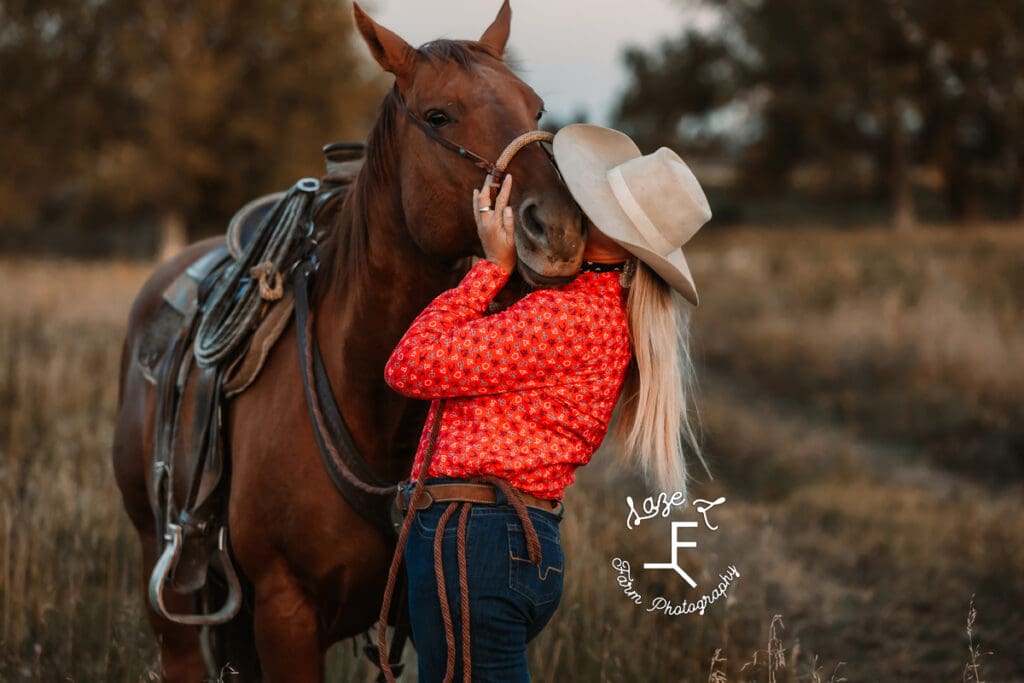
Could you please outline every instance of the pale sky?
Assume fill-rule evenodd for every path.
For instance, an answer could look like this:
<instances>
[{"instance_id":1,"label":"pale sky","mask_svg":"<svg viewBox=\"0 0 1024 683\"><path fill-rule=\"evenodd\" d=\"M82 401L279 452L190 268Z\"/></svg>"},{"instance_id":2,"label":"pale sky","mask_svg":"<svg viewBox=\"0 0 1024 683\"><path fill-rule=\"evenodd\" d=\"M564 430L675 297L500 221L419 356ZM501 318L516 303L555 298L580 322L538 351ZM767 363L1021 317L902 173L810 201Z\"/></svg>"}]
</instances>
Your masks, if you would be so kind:
<instances>
[{"instance_id":1,"label":"pale sky","mask_svg":"<svg viewBox=\"0 0 1024 683\"><path fill-rule=\"evenodd\" d=\"M545 100L547 110L556 120L565 121L581 107L587 111L591 122L608 125L611 109L627 82L627 73L620 60L622 48L630 44L654 46L660 39L680 34L685 16L678 0L512 0L512 27L509 47L521 65L521 75ZM501 4L500 0L368 0L360 3L373 18L415 46L436 38L477 39L494 18Z\"/></svg>"}]
</instances>

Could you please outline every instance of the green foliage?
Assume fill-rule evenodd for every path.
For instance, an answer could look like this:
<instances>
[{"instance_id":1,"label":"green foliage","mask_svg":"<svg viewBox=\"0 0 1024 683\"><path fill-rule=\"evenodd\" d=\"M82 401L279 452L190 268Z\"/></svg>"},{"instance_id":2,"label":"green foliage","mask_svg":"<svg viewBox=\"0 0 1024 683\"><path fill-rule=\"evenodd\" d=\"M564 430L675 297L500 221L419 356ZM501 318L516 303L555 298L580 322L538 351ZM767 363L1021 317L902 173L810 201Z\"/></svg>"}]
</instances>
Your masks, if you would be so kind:
<instances>
[{"instance_id":1,"label":"green foliage","mask_svg":"<svg viewBox=\"0 0 1024 683\"><path fill-rule=\"evenodd\" d=\"M221 218L258 193L282 188L301 176L321 173L320 145L336 139L363 138L382 88L380 72L367 66L355 51L350 6L335 0L254 1L226 0L135 2L128 0L51 0L46 3L0 3L0 72L4 73L0 128L6 159L0 174L0 225L37 222L41 208L59 198L70 208L99 205L111 219L125 215L177 213L193 224L202 219Z\"/></svg>"}]
</instances>

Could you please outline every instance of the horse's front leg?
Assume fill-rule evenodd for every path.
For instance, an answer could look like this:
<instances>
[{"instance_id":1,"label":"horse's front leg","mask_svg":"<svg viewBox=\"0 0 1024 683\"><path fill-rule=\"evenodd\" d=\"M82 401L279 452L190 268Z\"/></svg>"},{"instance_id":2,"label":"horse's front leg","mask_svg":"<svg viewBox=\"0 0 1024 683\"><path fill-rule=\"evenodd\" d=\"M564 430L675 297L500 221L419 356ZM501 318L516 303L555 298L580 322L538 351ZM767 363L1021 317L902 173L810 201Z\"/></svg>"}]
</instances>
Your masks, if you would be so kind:
<instances>
[{"instance_id":1,"label":"horse's front leg","mask_svg":"<svg viewBox=\"0 0 1024 683\"><path fill-rule=\"evenodd\" d=\"M159 616L151 607L148 600L148 580L143 584L147 618L158 640L160 652L159 668L159 679L165 683L190 683L207 679L207 667L202 655L200 640L200 628L193 626L186 626L171 622ZM195 598L190 595L181 595L169 589L164 594L165 603L172 612L187 614L193 613L196 609ZM152 531L140 533L143 551L143 576L148 579L156 562L156 541Z\"/></svg>"},{"instance_id":2,"label":"horse's front leg","mask_svg":"<svg viewBox=\"0 0 1024 683\"><path fill-rule=\"evenodd\" d=\"M255 633L260 662L266 681L271 683L294 682L318 683L324 680L323 659L318 636L318 610L281 558L271 563L255 582Z\"/></svg>"},{"instance_id":3,"label":"horse's front leg","mask_svg":"<svg viewBox=\"0 0 1024 683\"><path fill-rule=\"evenodd\" d=\"M248 476L260 470L250 466L257 460L254 449L239 449L235 453L238 466L233 475L229 519L233 549L239 565L253 585L253 630L263 680L270 683L295 682L319 683L324 680L323 659L320 644L318 603L310 593L309 584L298 578L295 564L285 555L289 528L279 529L275 525L295 516L299 519L311 518L295 510L295 498L285 500L275 498L281 493L268 484L281 484L286 477L252 478Z\"/></svg>"}]
</instances>

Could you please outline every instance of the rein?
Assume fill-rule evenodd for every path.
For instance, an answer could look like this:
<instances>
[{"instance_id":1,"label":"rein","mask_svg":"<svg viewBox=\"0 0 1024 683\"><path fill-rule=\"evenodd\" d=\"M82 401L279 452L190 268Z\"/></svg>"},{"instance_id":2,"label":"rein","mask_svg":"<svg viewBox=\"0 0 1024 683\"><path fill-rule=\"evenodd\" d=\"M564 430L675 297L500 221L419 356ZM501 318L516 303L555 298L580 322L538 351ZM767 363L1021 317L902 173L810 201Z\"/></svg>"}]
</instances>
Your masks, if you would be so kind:
<instances>
[{"instance_id":1,"label":"rein","mask_svg":"<svg viewBox=\"0 0 1024 683\"><path fill-rule=\"evenodd\" d=\"M499 183L503 178L509 165L516 154L530 144L537 142L551 142L554 137L552 133L539 130L528 131L516 137L507 145L499 156L496 162L491 162L482 156L461 145L457 144L441 135L425 121L414 114L408 107L403 96L399 93L399 101L408 118L430 139L450 151L470 161L474 165L487 173L487 187L492 187Z\"/></svg>"}]
</instances>

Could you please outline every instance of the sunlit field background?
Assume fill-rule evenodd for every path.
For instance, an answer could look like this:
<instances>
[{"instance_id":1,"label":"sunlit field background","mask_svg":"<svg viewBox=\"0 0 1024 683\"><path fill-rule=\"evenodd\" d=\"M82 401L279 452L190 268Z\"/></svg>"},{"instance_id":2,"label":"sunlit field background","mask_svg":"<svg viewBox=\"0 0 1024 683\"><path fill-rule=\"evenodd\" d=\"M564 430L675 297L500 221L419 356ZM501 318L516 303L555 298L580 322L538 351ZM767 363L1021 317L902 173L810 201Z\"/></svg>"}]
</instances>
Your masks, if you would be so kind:
<instances>
[{"instance_id":1,"label":"sunlit field background","mask_svg":"<svg viewBox=\"0 0 1024 683\"><path fill-rule=\"evenodd\" d=\"M670 560L670 521L698 517L692 508L626 530L626 501L654 494L600 451L567 493L563 535L567 558L566 590L556 616L528 653L534 680L633 683L819 682L1024 683L1024 41L1024 1L636 0L626 3L513 0L507 64L546 101L539 126L552 131L572 122L595 122L626 131L646 154L666 145L684 157L708 194L714 217L685 247L702 301L690 320L703 439L712 478L693 460L691 499L726 499L709 514L718 531L696 528L679 562L699 583L693 590L675 573L642 569L642 563ZM223 229L242 204L323 171L322 145L336 140L365 140L393 78L374 61L354 24L350 0L281 2L49 0L0 5L0 681L148 681L160 678L156 644L145 619L139 548L121 504L110 463L121 341L131 300L160 257ZM366 0L365 9L414 44L437 37L477 39L498 13L501 0ZM741 575L701 616L645 612L655 595L678 605L710 592L733 564ZM328 653L329 681L372 681L359 640ZM611 564L627 558L643 607L629 601ZM480 123L467 105L465 117L443 133L455 140ZM493 78L464 97L471 104L489 100ZM437 147L439 173L461 160ZM508 142L483 136L481 154Z\"/></svg>"},{"instance_id":2,"label":"sunlit field background","mask_svg":"<svg viewBox=\"0 0 1024 683\"><path fill-rule=\"evenodd\" d=\"M706 591L730 563L742 573L727 595L702 616L654 614L630 603L617 584L612 557L631 558L638 592L681 601L697 595L671 573L643 572L640 562L668 560L668 522L655 519L627 532L625 496L647 496L638 478L609 464L613 454L599 453L568 492L563 530L567 559L566 593L553 622L530 647L531 669L537 681L661 681L746 680L959 681L971 657L966 629L971 599L978 613L971 632L983 681L1021 681L1024 670L1024 460L1024 229L1003 225L969 230L927 226L906 237L884 229L707 229L692 243L691 260L703 299L692 317L705 444L714 480L698 469L691 497L728 499L712 515L719 531L697 533L698 549L685 551L680 561ZM139 551L118 496L109 462L121 337L130 300L154 264L140 262L0 259L0 665L0 680L149 681L157 670L155 645L143 616ZM346 641L330 652L332 680L373 680L369 669ZM773 651L782 658L769 659L769 625L777 614Z\"/></svg>"}]
</instances>

